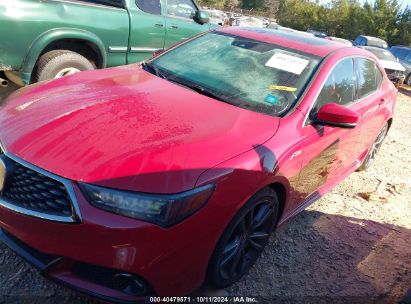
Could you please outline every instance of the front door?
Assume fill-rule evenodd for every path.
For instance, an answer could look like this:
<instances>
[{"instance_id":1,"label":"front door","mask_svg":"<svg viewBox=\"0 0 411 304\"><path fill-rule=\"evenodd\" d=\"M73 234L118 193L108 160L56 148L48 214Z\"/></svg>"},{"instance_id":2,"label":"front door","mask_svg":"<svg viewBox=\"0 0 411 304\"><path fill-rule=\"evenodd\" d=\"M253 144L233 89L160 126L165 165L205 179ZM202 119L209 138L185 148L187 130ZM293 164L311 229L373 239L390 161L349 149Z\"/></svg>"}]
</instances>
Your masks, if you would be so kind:
<instances>
[{"instance_id":1,"label":"front door","mask_svg":"<svg viewBox=\"0 0 411 304\"><path fill-rule=\"evenodd\" d=\"M298 185L298 190L303 198L319 192L321 194L327 191L341 179L345 172L354 162L357 156L360 152L359 144L357 139L359 130L355 129L349 129L327 126L322 126L312 123L308 120L303 129L304 135L303 164ZM317 111L326 104L333 103L348 106L354 102L355 98L355 78L354 61L351 57L338 62L330 73L317 98L312 108L310 115L315 116Z\"/></svg>"},{"instance_id":2,"label":"front door","mask_svg":"<svg viewBox=\"0 0 411 304\"><path fill-rule=\"evenodd\" d=\"M166 21L163 12L163 6L165 2L164 0L131 0L129 5L130 23L130 34L128 54L127 59L127 63L139 62L148 58L156 51L164 48L166 29Z\"/></svg>"},{"instance_id":3,"label":"front door","mask_svg":"<svg viewBox=\"0 0 411 304\"><path fill-rule=\"evenodd\" d=\"M195 3L191 0L168 0L166 10L166 30L165 49L201 32L207 31L210 27L210 24L205 24L201 25L197 23L193 20L193 17L198 8Z\"/></svg>"}]
</instances>

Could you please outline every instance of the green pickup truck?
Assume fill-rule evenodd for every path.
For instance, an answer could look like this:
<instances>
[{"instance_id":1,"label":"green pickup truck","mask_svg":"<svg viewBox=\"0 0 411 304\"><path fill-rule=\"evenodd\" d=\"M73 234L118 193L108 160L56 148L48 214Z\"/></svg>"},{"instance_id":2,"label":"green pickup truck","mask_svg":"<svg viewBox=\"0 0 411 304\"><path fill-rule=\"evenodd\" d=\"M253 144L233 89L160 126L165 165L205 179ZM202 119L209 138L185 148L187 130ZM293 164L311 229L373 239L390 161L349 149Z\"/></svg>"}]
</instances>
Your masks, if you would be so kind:
<instances>
[{"instance_id":1,"label":"green pickup truck","mask_svg":"<svg viewBox=\"0 0 411 304\"><path fill-rule=\"evenodd\" d=\"M3 71L8 78L17 84L24 85L52 78L57 78L80 71L128 64L147 59L155 52L166 48L198 33L212 29L214 26L208 23L208 15L199 9L194 0L14 0L12 1L0 1L0 72Z\"/></svg>"}]
</instances>

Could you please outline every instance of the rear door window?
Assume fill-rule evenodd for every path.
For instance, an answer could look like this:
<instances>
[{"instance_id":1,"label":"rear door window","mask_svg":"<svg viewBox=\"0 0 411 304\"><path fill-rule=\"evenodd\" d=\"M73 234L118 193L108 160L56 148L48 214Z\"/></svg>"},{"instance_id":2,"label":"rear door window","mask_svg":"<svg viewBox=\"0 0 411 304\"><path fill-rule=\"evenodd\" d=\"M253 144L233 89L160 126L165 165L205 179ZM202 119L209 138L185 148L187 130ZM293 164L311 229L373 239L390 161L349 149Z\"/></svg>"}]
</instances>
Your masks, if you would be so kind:
<instances>
[{"instance_id":1,"label":"rear door window","mask_svg":"<svg viewBox=\"0 0 411 304\"><path fill-rule=\"evenodd\" d=\"M381 81L382 81L382 77L381 73L373 61L363 58L356 58L357 68L357 98L360 99L369 95L376 91L380 85Z\"/></svg>"},{"instance_id":2,"label":"rear door window","mask_svg":"<svg viewBox=\"0 0 411 304\"><path fill-rule=\"evenodd\" d=\"M138 8L144 12L151 14L157 15L161 15L161 0L136 0L136 4Z\"/></svg>"}]
</instances>

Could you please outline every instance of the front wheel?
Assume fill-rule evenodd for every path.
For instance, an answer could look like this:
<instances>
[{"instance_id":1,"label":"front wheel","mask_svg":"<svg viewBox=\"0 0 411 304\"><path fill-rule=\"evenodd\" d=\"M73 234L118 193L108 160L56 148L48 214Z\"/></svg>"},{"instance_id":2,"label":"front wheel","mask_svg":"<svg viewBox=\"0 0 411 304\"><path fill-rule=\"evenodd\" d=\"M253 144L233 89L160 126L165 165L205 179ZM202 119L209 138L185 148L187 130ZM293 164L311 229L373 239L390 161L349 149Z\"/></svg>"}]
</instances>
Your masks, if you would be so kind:
<instances>
[{"instance_id":1,"label":"front wheel","mask_svg":"<svg viewBox=\"0 0 411 304\"><path fill-rule=\"evenodd\" d=\"M359 168L358 171L364 171L368 169L371 165L375 158L387 134L388 130L388 124L385 124L376 139L371 146L362 164Z\"/></svg>"},{"instance_id":2,"label":"front wheel","mask_svg":"<svg viewBox=\"0 0 411 304\"><path fill-rule=\"evenodd\" d=\"M265 188L253 196L237 214L226 229L219 241L215 249L209 264L208 275L209 283L216 288L223 288L228 286L239 280L253 265L260 255L267 243L270 235L274 229L277 222L279 210L279 202L275 191L270 188Z\"/></svg>"}]
</instances>

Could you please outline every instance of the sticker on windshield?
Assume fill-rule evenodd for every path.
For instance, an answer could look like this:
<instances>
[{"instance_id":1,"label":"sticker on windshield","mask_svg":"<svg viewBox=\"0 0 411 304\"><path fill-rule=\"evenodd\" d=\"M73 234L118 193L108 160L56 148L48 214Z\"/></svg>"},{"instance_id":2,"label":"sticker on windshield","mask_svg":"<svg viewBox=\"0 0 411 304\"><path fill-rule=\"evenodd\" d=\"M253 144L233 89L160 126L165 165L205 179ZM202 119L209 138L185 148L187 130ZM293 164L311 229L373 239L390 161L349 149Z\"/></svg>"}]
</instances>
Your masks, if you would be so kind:
<instances>
[{"instance_id":1,"label":"sticker on windshield","mask_svg":"<svg viewBox=\"0 0 411 304\"><path fill-rule=\"evenodd\" d=\"M309 60L289 55L282 53L276 53L266 62L265 66L289 72L295 74L300 75L302 72L307 66L309 62Z\"/></svg>"},{"instance_id":2,"label":"sticker on windshield","mask_svg":"<svg viewBox=\"0 0 411 304\"><path fill-rule=\"evenodd\" d=\"M277 103L278 103L279 99L278 97L270 94L266 96L264 100L267 103L269 103L273 105Z\"/></svg>"},{"instance_id":3,"label":"sticker on windshield","mask_svg":"<svg viewBox=\"0 0 411 304\"><path fill-rule=\"evenodd\" d=\"M274 90L278 90L283 91L294 92L298 89L297 88L284 86L273 85L269 87L271 88L269 89Z\"/></svg>"}]
</instances>

